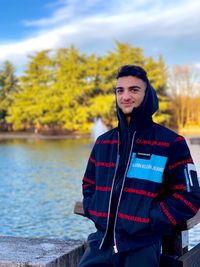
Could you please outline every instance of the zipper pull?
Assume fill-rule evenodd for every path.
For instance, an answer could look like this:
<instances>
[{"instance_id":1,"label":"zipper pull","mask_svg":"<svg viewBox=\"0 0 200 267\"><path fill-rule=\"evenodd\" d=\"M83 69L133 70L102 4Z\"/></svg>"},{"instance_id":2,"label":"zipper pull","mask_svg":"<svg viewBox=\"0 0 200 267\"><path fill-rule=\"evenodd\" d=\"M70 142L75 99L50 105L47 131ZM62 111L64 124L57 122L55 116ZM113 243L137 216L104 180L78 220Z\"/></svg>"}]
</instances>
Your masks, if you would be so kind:
<instances>
[{"instance_id":1,"label":"zipper pull","mask_svg":"<svg viewBox=\"0 0 200 267\"><path fill-rule=\"evenodd\" d=\"M118 250L116 245L113 246L113 251L114 253L118 253Z\"/></svg>"}]
</instances>

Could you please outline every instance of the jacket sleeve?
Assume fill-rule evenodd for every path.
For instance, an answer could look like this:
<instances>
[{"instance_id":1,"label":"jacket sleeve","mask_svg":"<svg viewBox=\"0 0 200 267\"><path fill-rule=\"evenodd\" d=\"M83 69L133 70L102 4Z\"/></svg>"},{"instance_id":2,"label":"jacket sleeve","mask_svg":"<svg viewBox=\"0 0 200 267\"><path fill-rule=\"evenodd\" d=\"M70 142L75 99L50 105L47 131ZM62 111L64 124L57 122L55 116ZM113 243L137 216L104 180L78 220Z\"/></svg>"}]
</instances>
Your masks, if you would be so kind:
<instances>
[{"instance_id":1,"label":"jacket sleeve","mask_svg":"<svg viewBox=\"0 0 200 267\"><path fill-rule=\"evenodd\" d=\"M82 180L82 184L83 202L83 208L85 216L89 218L89 216L88 212L89 206L94 196L95 192L96 185L95 176L95 161L96 163L95 156L95 145L94 145L89 158L84 176Z\"/></svg>"},{"instance_id":2,"label":"jacket sleeve","mask_svg":"<svg viewBox=\"0 0 200 267\"><path fill-rule=\"evenodd\" d=\"M150 213L150 217L151 227L153 231L159 232L162 234L171 234L173 230L174 226L185 223L189 219L195 215L198 211L200 206L200 191L198 179L196 170L192 159L190 153L189 149L184 138L179 136L175 141L173 141L170 147L170 152L165 171L164 173L163 184L164 185L163 190L164 193L153 202Z\"/></svg>"}]
</instances>

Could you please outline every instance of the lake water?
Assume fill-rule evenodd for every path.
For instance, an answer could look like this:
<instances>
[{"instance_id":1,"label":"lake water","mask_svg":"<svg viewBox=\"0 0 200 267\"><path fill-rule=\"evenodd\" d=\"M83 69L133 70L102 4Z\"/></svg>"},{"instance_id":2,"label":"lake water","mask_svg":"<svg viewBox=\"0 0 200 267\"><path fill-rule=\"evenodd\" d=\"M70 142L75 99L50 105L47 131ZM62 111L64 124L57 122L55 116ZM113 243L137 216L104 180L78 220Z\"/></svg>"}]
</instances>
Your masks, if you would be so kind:
<instances>
[{"instance_id":1,"label":"lake water","mask_svg":"<svg viewBox=\"0 0 200 267\"><path fill-rule=\"evenodd\" d=\"M86 239L89 233L95 230L93 223L84 217L72 214L75 202L82 199L81 190L81 180L84 173L91 147L90 139L60 140L37 140L33 139L21 140L0 140L0 235L5 235L27 237L59 238L64 239ZM200 242L200 225L189 231L191 247ZM200 174L200 145L190 145L191 152Z\"/></svg>"}]
</instances>

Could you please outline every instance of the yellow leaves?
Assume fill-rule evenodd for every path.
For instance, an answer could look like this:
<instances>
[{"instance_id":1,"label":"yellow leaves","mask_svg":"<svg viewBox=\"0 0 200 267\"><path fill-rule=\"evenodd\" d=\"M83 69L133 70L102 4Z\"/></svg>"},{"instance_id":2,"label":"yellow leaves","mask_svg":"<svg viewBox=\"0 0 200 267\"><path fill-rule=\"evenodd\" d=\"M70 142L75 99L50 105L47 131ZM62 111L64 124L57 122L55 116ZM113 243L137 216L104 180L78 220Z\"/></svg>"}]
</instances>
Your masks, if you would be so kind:
<instances>
[{"instance_id":1,"label":"yellow leaves","mask_svg":"<svg viewBox=\"0 0 200 267\"><path fill-rule=\"evenodd\" d=\"M150 58L145 59L142 48L133 47L128 43L123 43L116 41L114 50L101 57L95 54L89 55L83 54L73 46L66 48L59 48L54 54L47 50L42 51L31 56L29 64L23 76L19 80L19 89L12 93L11 98L11 103L7 110L7 121L13 125L13 129L22 129L30 127L41 128L45 125L46 128L59 127L68 131L89 132L92 124L95 117L101 116L102 120L110 127L116 126L117 123L115 111L115 103L114 88L116 84L116 74L119 67L125 64L136 64L147 68L150 79L158 92L160 97L164 95L166 78L164 61L160 58L158 62ZM156 119L160 118L161 122L166 122L164 114L168 109L167 101L161 97L161 112L157 114Z\"/></svg>"},{"instance_id":2,"label":"yellow leaves","mask_svg":"<svg viewBox=\"0 0 200 267\"><path fill-rule=\"evenodd\" d=\"M111 94L107 95L99 95L89 101L90 107L90 113L92 113L93 117L101 116L104 117L109 116L109 114L112 110L113 104L115 102L115 98L114 94Z\"/></svg>"}]
</instances>

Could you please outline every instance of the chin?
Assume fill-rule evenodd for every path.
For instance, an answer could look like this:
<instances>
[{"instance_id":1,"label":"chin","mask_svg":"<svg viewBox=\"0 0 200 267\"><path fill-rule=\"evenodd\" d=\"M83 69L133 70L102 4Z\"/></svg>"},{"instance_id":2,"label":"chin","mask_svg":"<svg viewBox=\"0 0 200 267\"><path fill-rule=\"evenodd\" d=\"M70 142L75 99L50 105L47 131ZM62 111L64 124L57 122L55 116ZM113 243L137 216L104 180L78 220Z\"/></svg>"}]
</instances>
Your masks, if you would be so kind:
<instances>
[{"instance_id":1,"label":"chin","mask_svg":"<svg viewBox=\"0 0 200 267\"><path fill-rule=\"evenodd\" d=\"M123 108L122 110L124 114L128 114L132 113L132 112L135 107L131 107L127 108Z\"/></svg>"},{"instance_id":2,"label":"chin","mask_svg":"<svg viewBox=\"0 0 200 267\"><path fill-rule=\"evenodd\" d=\"M133 109L128 111L126 110L122 110L123 114L127 116L131 116Z\"/></svg>"}]
</instances>

